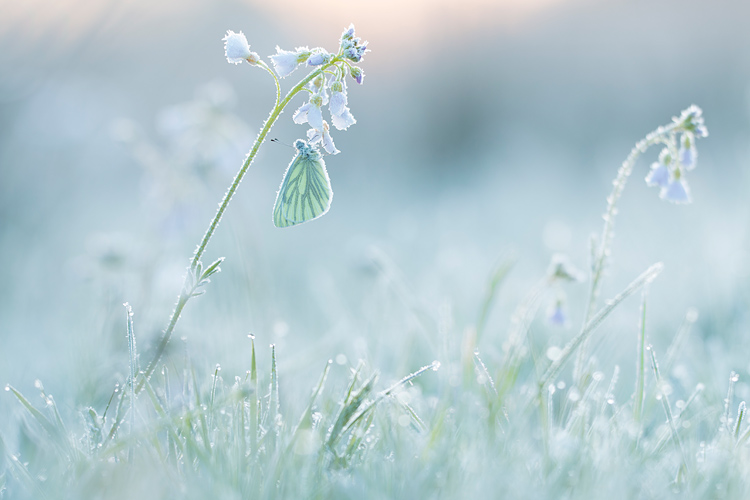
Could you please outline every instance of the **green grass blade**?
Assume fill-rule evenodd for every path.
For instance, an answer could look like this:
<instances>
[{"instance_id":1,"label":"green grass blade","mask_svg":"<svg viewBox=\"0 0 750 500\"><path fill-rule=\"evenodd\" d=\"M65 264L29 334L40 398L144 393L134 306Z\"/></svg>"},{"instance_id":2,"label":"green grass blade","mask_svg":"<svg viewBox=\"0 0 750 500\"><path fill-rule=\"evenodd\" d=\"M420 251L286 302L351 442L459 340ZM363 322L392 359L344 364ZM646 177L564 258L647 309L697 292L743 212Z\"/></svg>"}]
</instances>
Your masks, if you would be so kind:
<instances>
[{"instance_id":1,"label":"green grass blade","mask_svg":"<svg viewBox=\"0 0 750 500\"><path fill-rule=\"evenodd\" d=\"M10 390L32 417L60 447L66 454L70 455L71 451L71 445L66 434L64 429L54 424L43 414L36 408L17 390L12 386L6 384L6 389Z\"/></svg>"},{"instance_id":2,"label":"green grass blade","mask_svg":"<svg viewBox=\"0 0 750 500\"><path fill-rule=\"evenodd\" d=\"M539 382L540 392L554 379L556 378L562 368L576 350L593 332L602 322L619 304L633 293L654 279L662 271L663 266L660 262L650 267L626 287L622 292L606 303L606 304L582 329L579 334L566 345L558 359L552 362Z\"/></svg>"},{"instance_id":3,"label":"green grass blade","mask_svg":"<svg viewBox=\"0 0 750 500\"><path fill-rule=\"evenodd\" d=\"M636 386L634 396L634 402L633 413L635 422L640 423L642 418L644 397L645 379L645 340L646 318L646 307L647 287L644 287L642 295L641 320L640 324L637 348L636 379Z\"/></svg>"},{"instance_id":4,"label":"green grass blade","mask_svg":"<svg viewBox=\"0 0 750 500\"><path fill-rule=\"evenodd\" d=\"M484 331L489 314L500 286L503 282L514 265L516 260L514 256L510 255L506 255L501 260L494 270L488 285L478 316L476 326L476 343L477 345Z\"/></svg>"},{"instance_id":5,"label":"green grass blade","mask_svg":"<svg viewBox=\"0 0 750 500\"><path fill-rule=\"evenodd\" d=\"M203 409L201 400L199 387L197 381L195 370L191 365L190 369L193 386L195 410L197 412L201 436L202 438L206 453L210 455L211 453L211 445L209 437L209 431L205 412Z\"/></svg>"},{"instance_id":6,"label":"green grass blade","mask_svg":"<svg viewBox=\"0 0 750 500\"><path fill-rule=\"evenodd\" d=\"M646 349L649 351L651 360L652 368L655 376L656 384L672 435L673 440L680 454L682 461L682 467L686 472L688 467L686 457L682 443L678 433L673 414L667 395L662 388L663 381L661 377L658 363L653 348L649 345Z\"/></svg>"},{"instance_id":7,"label":"green grass blade","mask_svg":"<svg viewBox=\"0 0 750 500\"><path fill-rule=\"evenodd\" d=\"M250 398L250 425L250 445L252 454L256 454L258 450L258 437L260 432L259 425L259 409L258 386L256 356L254 339L251 335L251 352L250 389L251 393Z\"/></svg>"}]
</instances>

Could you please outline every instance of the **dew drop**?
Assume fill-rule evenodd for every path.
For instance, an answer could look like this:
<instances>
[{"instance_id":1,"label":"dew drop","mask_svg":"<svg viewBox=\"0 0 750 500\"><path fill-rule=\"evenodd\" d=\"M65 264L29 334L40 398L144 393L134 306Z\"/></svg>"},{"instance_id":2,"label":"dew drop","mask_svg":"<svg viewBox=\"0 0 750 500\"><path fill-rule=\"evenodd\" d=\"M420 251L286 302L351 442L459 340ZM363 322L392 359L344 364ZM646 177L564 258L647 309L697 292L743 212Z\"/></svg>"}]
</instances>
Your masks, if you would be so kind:
<instances>
[{"instance_id":1,"label":"dew drop","mask_svg":"<svg viewBox=\"0 0 750 500\"><path fill-rule=\"evenodd\" d=\"M547 349L546 354L547 358L552 361L556 361L559 360L562 354L562 349L556 346L552 346Z\"/></svg>"},{"instance_id":2,"label":"dew drop","mask_svg":"<svg viewBox=\"0 0 750 500\"><path fill-rule=\"evenodd\" d=\"M696 322L699 316L698 310L694 308L689 308L686 314L686 320L692 323Z\"/></svg>"},{"instance_id":3,"label":"dew drop","mask_svg":"<svg viewBox=\"0 0 750 500\"><path fill-rule=\"evenodd\" d=\"M8 392L10 391L10 386L8 385L5 386L5 391Z\"/></svg>"},{"instance_id":4,"label":"dew drop","mask_svg":"<svg viewBox=\"0 0 750 500\"><path fill-rule=\"evenodd\" d=\"M580 393L577 388L574 387L569 390L568 395L568 399L573 402L580 401L581 397Z\"/></svg>"},{"instance_id":5,"label":"dew drop","mask_svg":"<svg viewBox=\"0 0 750 500\"><path fill-rule=\"evenodd\" d=\"M255 335L251 334L248 334L247 337L251 340L255 340Z\"/></svg>"},{"instance_id":6,"label":"dew drop","mask_svg":"<svg viewBox=\"0 0 750 500\"><path fill-rule=\"evenodd\" d=\"M434 371L438 371L440 368L441 367L441 363L438 361L434 361L432 364L432 370Z\"/></svg>"}]
</instances>

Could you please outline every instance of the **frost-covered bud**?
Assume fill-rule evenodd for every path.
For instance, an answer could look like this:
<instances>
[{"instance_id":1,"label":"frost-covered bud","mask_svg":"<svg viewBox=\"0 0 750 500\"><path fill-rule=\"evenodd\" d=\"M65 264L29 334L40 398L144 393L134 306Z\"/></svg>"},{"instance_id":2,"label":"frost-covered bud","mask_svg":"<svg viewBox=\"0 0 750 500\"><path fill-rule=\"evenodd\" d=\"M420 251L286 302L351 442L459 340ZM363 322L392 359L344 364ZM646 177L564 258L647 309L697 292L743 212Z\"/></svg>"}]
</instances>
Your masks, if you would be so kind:
<instances>
[{"instance_id":1,"label":"frost-covered bud","mask_svg":"<svg viewBox=\"0 0 750 500\"><path fill-rule=\"evenodd\" d=\"M351 40L354 37L355 29L353 24L350 24L349 28L342 33L341 40L343 41L347 40Z\"/></svg>"},{"instance_id":2,"label":"frost-covered bud","mask_svg":"<svg viewBox=\"0 0 750 500\"><path fill-rule=\"evenodd\" d=\"M666 186L661 189L660 194L660 198L664 200L679 204L686 204L692 201L689 187L686 181L677 174Z\"/></svg>"},{"instance_id":3,"label":"frost-covered bud","mask_svg":"<svg viewBox=\"0 0 750 500\"><path fill-rule=\"evenodd\" d=\"M250 51L250 48L246 38L242 32L236 33L228 29L226 36L222 39L225 43L225 54L229 63L238 64L245 60L246 61L254 65L260 61L260 57L257 53Z\"/></svg>"},{"instance_id":4,"label":"frost-covered bud","mask_svg":"<svg viewBox=\"0 0 750 500\"><path fill-rule=\"evenodd\" d=\"M307 60L307 66L319 66L325 64L329 62L333 59L333 55L326 52L320 49L322 51L316 52L311 54Z\"/></svg>"},{"instance_id":5,"label":"frost-covered bud","mask_svg":"<svg viewBox=\"0 0 750 500\"><path fill-rule=\"evenodd\" d=\"M279 77L283 78L289 75L297 68L300 63L305 62L310 55L310 51L305 47L298 47L294 52L281 49L277 46L276 46L277 54L269 56L272 61L275 70Z\"/></svg>"},{"instance_id":6,"label":"frost-covered bud","mask_svg":"<svg viewBox=\"0 0 750 500\"><path fill-rule=\"evenodd\" d=\"M697 163L697 150L695 146L695 140L694 135L690 132L685 132L681 137L680 141L679 160L681 165L688 171L694 169Z\"/></svg>"},{"instance_id":7,"label":"frost-covered bud","mask_svg":"<svg viewBox=\"0 0 750 500\"><path fill-rule=\"evenodd\" d=\"M361 68L354 66L356 67L351 67L350 72L351 75L355 80L358 84L362 84L365 75Z\"/></svg>"},{"instance_id":8,"label":"frost-covered bud","mask_svg":"<svg viewBox=\"0 0 750 500\"><path fill-rule=\"evenodd\" d=\"M654 187L655 186L664 187L668 184L670 176L668 167L664 163L658 162L654 162L651 167L650 171L646 177L645 180L648 186Z\"/></svg>"},{"instance_id":9,"label":"frost-covered bud","mask_svg":"<svg viewBox=\"0 0 750 500\"><path fill-rule=\"evenodd\" d=\"M673 120L681 125L681 127L685 130L693 133L695 137L701 138L709 136L703 120L701 108L695 105L692 105L682 112L679 118L674 118Z\"/></svg>"},{"instance_id":10,"label":"frost-covered bud","mask_svg":"<svg viewBox=\"0 0 750 500\"><path fill-rule=\"evenodd\" d=\"M313 128L309 129L307 133L308 138L311 145L322 143L323 147L328 154L334 155L339 153L340 151L336 149L335 145L331 136L329 126L327 122L323 121L322 129L318 130Z\"/></svg>"},{"instance_id":11,"label":"frost-covered bud","mask_svg":"<svg viewBox=\"0 0 750 500\"><path fill-rule=\"evenodd\" d=\"M366 46L356 47L358 46L351 46L353 47L346 48L343 53L344 57L354 62L360 62L366 50Z\"/></svg>"}]
</instances>

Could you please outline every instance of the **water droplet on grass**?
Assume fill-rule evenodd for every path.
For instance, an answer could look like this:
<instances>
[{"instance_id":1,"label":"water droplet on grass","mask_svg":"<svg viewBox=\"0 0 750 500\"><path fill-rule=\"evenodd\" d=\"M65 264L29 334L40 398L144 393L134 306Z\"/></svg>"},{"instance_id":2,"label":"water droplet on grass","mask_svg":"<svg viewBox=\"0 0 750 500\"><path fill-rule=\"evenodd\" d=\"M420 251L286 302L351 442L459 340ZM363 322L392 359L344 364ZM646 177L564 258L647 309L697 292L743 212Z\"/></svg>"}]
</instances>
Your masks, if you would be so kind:
<instances>
[{"instance_id":1,"label":"water droplet on grass","mask_svg":"<svg viewBox=\"0 0 750 500\"><path fill-rule=\"evenodd\" d=\"M562 354L562 349L556 346L552 346L547 349L546 354L547 358L552 361L556 361L559 360Z\"/></svg>"}]
</instances>

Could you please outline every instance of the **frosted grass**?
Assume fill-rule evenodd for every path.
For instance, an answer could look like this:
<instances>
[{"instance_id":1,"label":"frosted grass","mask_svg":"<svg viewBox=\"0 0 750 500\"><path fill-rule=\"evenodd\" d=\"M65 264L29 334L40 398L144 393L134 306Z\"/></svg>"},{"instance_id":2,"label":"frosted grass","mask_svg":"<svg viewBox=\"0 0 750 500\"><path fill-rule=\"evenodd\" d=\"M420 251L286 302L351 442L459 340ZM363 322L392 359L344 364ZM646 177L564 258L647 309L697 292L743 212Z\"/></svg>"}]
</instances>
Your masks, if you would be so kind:
<instances>
[{"instance_id":1,"label":"frosted grass","mask_svg":"<svg viewBox=\"0 0 750 500\"><path fill-rule=\"evenodd\" d=\"M503 330L490 329L488 319L515 258L506 257L488 277L488 285L475 322L463 325L463 339L452 338L443 311L419 310L386 253L371 255L379 274L392 285L406 317L417 316L423 330L444 344L439 360L424 359L400 373L382 373L379 366L394 366L390 359L372 357L353 366L324 359L310 361L322 367L318 378L304 381L305 387L288 387L275 345L256 349L256 338L250 335L247 351L237 353L248 365L245 373L228 374L213 360L211 369L197 356L161 358L187 299L201 295L223 259L204 267L200 258L252 157L251 153L199 246L169 324L151 362L141 372L131 307L122 326L128 342L128 357L116 371L128 372L102 408L80 408L80 418L65 422L54 398L37 382L41 406L7 385L4 405L12 399L20 414L13 450L0 435L0 498L106 498L111 499L302 498L745 498L750 495L746 403L734 401L738 374L731 372L726 388L700 384L689 387L669 373L676 360L694 361L683 351L698 313L689 309L660 366L650 342L648 287L664 266L655 262L614 297L599 304L599 296L611 250L616 205L639 158L651 145L662 144L658 182L684 182L684 172L695 167L695 138L706 136L699 109L692 106L667 126L659 128L638 142L619 170L607 203L602 233L593 246L588 300L583 322L562 349L543 342L547 356L537 356L531 329L540 328L539 310L560 282L577 274L555 264L530 291L512 290L515 312ZM595 337L606 347L609 338L601 331L616 308L631 316L630 329L620 334L632 339L634 380L624 379L619 366L601 365L589 347ZM314 52L299 47L296 52L278 50L274 63L283 78ZM258 65L262 63L241 38L233 38L228 56ZM430 350L394 341L387 354L400 362ZM331 54L317 51L313 62L323 64ZM640 313L628 298L641 291ZM278 80L274 75L277 108L282 99ZM350 74L361 84L363 72Z\"/></svg>"}]
</instances>

